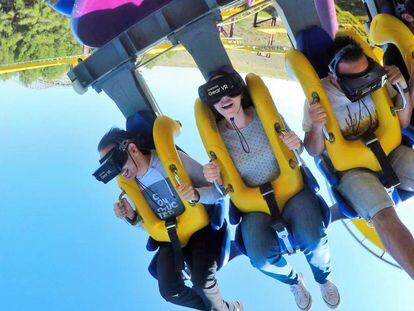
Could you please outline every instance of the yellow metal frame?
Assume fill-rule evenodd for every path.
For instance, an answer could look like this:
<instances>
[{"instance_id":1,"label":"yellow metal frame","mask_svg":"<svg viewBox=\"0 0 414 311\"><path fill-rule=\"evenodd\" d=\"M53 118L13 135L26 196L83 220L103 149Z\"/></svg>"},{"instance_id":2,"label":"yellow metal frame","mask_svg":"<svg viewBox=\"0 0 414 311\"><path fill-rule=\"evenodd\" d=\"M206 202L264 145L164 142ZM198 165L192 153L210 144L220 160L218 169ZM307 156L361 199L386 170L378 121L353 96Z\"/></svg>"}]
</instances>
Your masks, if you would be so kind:
<instances>
[{"instance_id":1,"label":"yellow metal frame","mask_svg":"<svg viewBox=\"0 0 414 311\"><path fill-rule=\"evenodd\" d=\"M41 60L31 61L5 65L0 65L0 74L14 73L26 70L37 69L51 67L55 66L64 65L76 66L79 62L79 60L83 60L87 58L88 55L79 55L75 56L65 57L60 57Z\"/></svg>"}]
</instances>

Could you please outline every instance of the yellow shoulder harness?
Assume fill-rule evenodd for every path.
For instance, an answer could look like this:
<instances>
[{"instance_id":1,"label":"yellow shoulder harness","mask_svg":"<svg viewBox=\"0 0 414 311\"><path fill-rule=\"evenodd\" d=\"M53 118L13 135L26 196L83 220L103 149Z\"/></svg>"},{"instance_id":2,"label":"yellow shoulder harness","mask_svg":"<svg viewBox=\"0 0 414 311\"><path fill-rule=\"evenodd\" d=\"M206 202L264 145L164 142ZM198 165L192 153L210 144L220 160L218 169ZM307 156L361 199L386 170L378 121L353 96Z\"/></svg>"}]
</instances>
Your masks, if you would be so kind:
<instances>
[{"instance_id":1,"label":"yellow shoulder harness","mask_svg":"<svg viewBox=\"0 0 414 311\"><path fill-rule=\"evenodd\" d=\"M191 185L191 181L183 165L175 147L174 138L180 134L180 124L165 116L161 116L156 119L154 126L153 135L158 156L173 186L177 189L179 183L185 183ZM129 181L121 176L117 176L119 187L125 191L134 204L142 218L142 224L145 229L154 240L161 242L170 242L167 230L165 226L165 221L158 218L146 201L139 188L135 180ZM186 210L177 218L177 234L179 238L181 246L184 247L192 235L209 224L209 219L204 207L202 204L198 204L192 205L185 200L182 200Z\"/></svg>"},{"instance_id":2,"label":"yellow shoulder harness","mask_svg":"<svg viewBox=\"0 0 414 311\"><path fill-rule=\"evenodd\" d=\"M414 55L414 36L410 29L400 20L392 15L386 14L379 14L374 17L371 23L370 28L370 40L374 43L379 45L383 45L389 43L394 44L399 50L405 62L406 67L410 72L411 65Z\"/></svg>"},{"instance_id":3,"label":"yellow shoulder harness","mask_svg":"<svg viewBox=\"0 0 414 311\"><path fill-rule=\"evenodd\" d=\"M270 94L260 77L254 74L248 74L246 78L247 87L250 95L268 138L273 151L277 158L280 168L280 176L275 179L272 184L279 209L282 209L287 201L294 195L303 189L303 181L300 169L293 154L284 144L275 130L275 125L278 124L281 129L285 129L282 120L274 104ZM195 105L195 113L197 126L205 148L211 159L216 160L220 167L224 183L229 191L232 200L239 210L243 212L261 212L271 214L266 202L262 196L259 187L251 188L245 185L236 168L230 156L219 132L213 113L206 104L202 103L198 98Z\"/></svg>"},{"instance_id":4,"label":"yellow shoulder harness","mask_svg":"<svg viewBox=\"0 0 414 311\"><path fill-rule=\"evenodd\" d=\"M291 76L297 79L301 85L307 99L311 101L313 97L318 97L327 114L328 118L326 128L333 140L325 140L325 146L328 153L336 170L342 171L358 167L368 168L373 171L380 171L381 168L374 154L359 140L351 141L347 140L343 137L331 105L319 77L310 63L302 53L293 49L286 54L286 67ZM393 114L391 110L393 104L385 87L384 87L371 94L375 105L379 120L379 126L375 133L384 151L387 155L401 143L401 129L399 123L398 116ZM359 43L362 47L365 54L377 61L376 57L369 46L353 31L338 31L337 36L349 36Z\"/></svg>"}]
</instances>

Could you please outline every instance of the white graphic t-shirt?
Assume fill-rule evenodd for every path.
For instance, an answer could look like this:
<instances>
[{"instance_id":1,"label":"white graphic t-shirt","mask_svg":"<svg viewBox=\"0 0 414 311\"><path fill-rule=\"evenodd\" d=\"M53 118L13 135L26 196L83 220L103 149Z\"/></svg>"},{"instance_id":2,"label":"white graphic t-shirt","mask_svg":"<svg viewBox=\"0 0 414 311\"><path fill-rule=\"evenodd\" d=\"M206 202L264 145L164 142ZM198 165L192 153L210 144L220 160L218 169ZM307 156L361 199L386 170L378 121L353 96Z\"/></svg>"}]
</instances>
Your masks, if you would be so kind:
<instances>
[{"instance_id":1,"label":"white graphic t-shirt","mask_svg":"<svg viewBox=\"0 0 414 311\"><path fill-rule=\"evenodd\" d=\"M170 181L168 177L166 179L160 174L151 178L159 180L146 187L142 182L141 185L143 194L146 200L153 210L157 215L161 219L167 219L173 216L178 216L183 213L185 208L173 186ZM151 172L157 174L155 170Z\"/></svg>"},{"instance_id":2,"label":"white graphic t-shirt","mask_svg":"<svg viewBox=\"0 0 414 311\"><path fill-rule=\"evenodd\" d=\"M330 81L329 78L323 78L321 82L332 105L333 109L335 115L342 133L345 139L352 140L359 139L361 135L374 130L378 127L379 123L378 116L371 95L368 95L355 102L351 102L342 91L338 90ZM304 107L304 115L302 127L305 132L310 132L312 125L309 112L309 102L306 100ZM393 96L397 93L392 88L387 86L391 96Z\"/></svg>"}]
</instances>

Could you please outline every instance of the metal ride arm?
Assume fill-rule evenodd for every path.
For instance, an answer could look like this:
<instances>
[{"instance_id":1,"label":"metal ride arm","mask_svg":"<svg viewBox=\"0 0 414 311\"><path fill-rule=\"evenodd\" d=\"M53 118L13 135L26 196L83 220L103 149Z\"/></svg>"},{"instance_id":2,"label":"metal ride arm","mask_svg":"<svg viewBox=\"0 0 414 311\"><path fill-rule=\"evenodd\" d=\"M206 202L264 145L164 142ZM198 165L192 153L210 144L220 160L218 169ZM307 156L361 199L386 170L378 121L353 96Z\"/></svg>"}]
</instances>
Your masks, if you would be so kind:
<instances>
[{"instance_id":1,"label":"metal ride arm","mask_svg":"<svg viewBox=\"0 0 414 311\"><path fill-rule=\"evenodd\" d=\"M400 107L393 107L392 109L392 113L394 114L398 112L403 111L407 106L407 101L405 97L405 94L401 87L399 83L397 83L396 86L397 89L400 97L401 97L402 102L402 106Z\"/></svg>"},{"instance_id":2,"label":"metal ride arm","mask_svg":"<svg viewBox=\"0 0 414 311\"><path fill-rule=\"evenodd\" d=\"M128 217L124 217L124 221L129 224L133 226L143 221L142 217L141 216L138 212L138 211L134 209L134 217L131 221ZM122 200L126 195L126 193L123 189L122 191L118 197L118 201L121 205L122 204Z\"/></svg>"},{"instance_id":3,"label":"metal ride arm","mask_svg":"<svg viewBox=\"0 0 414 311\"><path fill-rule=\"evenodd\" d=\"M282 134L283 136L288 133L284 124L282 129L279 123L275 124L275 129L278 134ZM293 153L296 159L299 166L304 166L304 164L300 156L299 151L295 149L296 150L292 150Z\"/></svg>"},{"instance_id":4,"label":"metal ride arm","mask_svg":"<svg viewBox=\"0 0 414 311\"><path fill-rule=\"evenodd\" d=\"M215 0L174 0L140 21L100 48L68 73L69 78L80 92L85 92L90 85L98 92L105 91L116 103L123 114L128 117L139 110L149 110L155 114L159 112L153 99L140 74L135 74L137 58L151 48L167 38L175 45L182 43L193 57L205 78L211 71L224 66L232 66L222 44L217 29L217 23L221 21L220 8Z\"/></svg>"},{"instance_id":5,"label":"metal ride arm","mask_svg":"<svg viewBox=\"0 0 414 311\"><path fill-rule=\"evenodd\" d=\"M179 188L182 184L182 182L178 172L178 170L176 166L172 164L171 166L170 164L170 171L171 171L178 186ZM189 202L192 206L196 204L198 202L191 200Z\"/></svg>"},{"instance_id":6,"label":"metal ride arm","mask_svg":"<svg viewBox=\"0 0 414 311\"><path fill-rule=\"evenodd\" d=\"M321 26L321 22L318 16L314 1L306 0L274 0L276 10L278 14L281 18L285 27L286 27L290 41L295 48L297 47L296 37L298 33L302 30L307 28L312 25L315 26Z\"/></svg>"},{"instance_id":7,"label":"metal ride arm","mask_svg":"<svg viewBox=\"0 0 414 311\"><path fill-rule=\"evenodd\" d=\"M221 185L216 181L214 181L214 185L215 187L223 197L229 193L234 191L232 186L230 185L226 188L224 184L221 184ZM217 160L217 157L215 153L214 152L210 152L210 162Z\"/></svg>"}]
</instances>

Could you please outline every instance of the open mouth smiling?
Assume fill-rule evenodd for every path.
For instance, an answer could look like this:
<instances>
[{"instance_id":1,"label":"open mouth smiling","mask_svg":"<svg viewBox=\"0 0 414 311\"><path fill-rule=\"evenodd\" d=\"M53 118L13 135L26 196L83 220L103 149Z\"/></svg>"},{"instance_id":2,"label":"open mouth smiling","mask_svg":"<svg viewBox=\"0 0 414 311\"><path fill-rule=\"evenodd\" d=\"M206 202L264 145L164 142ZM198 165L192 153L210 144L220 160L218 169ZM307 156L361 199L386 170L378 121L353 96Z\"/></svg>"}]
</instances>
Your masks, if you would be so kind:
<instances>
[{"instance_id":1,"label":"open mouth smiling","mask_svg":"<svg viewBox=\"0 0 414 311\"><path fill-rule=\"evenodd\" d=\"M232 102L228 102L228 103L223 104L222 103L221 108L226 110L231 108L233 105L233 103Z\"/></svg>"}]
</instances>

